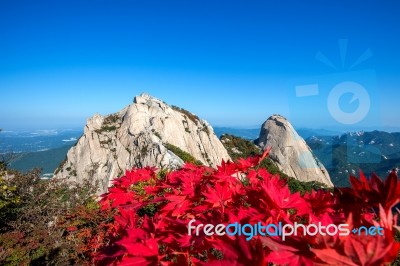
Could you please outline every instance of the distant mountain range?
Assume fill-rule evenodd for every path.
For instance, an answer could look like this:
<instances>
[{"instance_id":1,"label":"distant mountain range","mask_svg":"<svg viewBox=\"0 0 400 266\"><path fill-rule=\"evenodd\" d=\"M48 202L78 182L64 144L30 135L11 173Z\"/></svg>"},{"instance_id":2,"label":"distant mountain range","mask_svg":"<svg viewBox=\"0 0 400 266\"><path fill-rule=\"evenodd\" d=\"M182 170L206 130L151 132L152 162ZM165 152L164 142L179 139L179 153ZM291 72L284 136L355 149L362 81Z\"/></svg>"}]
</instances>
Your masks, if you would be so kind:
<instances>
[{"instance_id":1,"label":"distant mountain range","mask_svg":"<svg viewBox=\"0 0 400 266\"><path fill-rule=\"evenodd\" d=\"M56 148L63 146L69 146L77 141L77 140L83 133L82 129L47 129L43 130L32 130L14 131L4 130L0 132L0 154L9 152L18 153L44 151Z\"/></svg>"},{"instance_id":2,"label":"distant mountain range","mask_svg":"<svg viewBox=\"0 0 400 266\"><path fill-rule=\"evenodd\" d=\"M64 159L68 151L72 145L68 144L70 145L65 145L57 148L51 149L45 151L29 152L16 154L16 158L11 162L10 167L16 169L20 171L26 172L32 169L37 167L42 169L42 175L45 177L52 177L54 171L60 164Z\"/></svg>"},{"instance_id":3,"label":"distant mountain range","mask_svg":"<svg viewBox=\"0 0 400 266\"><path fill-rule=\"evenodd\" d=\"M214 127L214 131L219 138L222 134L229 134L237 136L246 139L250 140L254 140L258 138L260 133L260 127L258 128L241 128L221 127ZM344 133L345 132L336 131L321 129L299 128L300 129L296 129L297 133L303 138L306 139L312 136L338 136Z\"/></svg>"},{"instance_id":4,"label":"distant mountain range","mask_svg":"<svg viewBox=\"0 0 400 266\"><path fill-rule=\"evenodd\" d=\"M253 140L259 137L260 129L261 128L248 128L250 129L244 128L240 128L222 127L213 127L214 129L215 134L220 138L223 134L228 134L236 136L249 140Z\"/></svg>"},{"instance_id":5,"label":"distant mountain range","mask_svg":"<svg viewBox=\"0 0 400 266\"><path fill-rule=\"evenodd\" d=\"M375 131L367 132L362 131L343 133L339 131L334 131L322 129L314 129L300 128L297 131L306 141L315 154L329 171L332 181L336 185L345 186L349 185L349 174L358 176L361 169L367 176L373 172L385 178L388 173L391 169L400 167L400 132L394 132ZM237 129L225 127L226 128L214 128L217 135L226 133L249 139L258 139L259 129Z\"/></svg>"},{"instance_id":6,"label":"distant mountain range","mask_svg":"<svg viewBox=\"0 0 400 266\"><path fill-rule=\"evenodd\" d=\"M361 131L343 134L339 136L312 136L306 139L306 141L316 155L329 171L332 181L337 185L348 185L348 178L349 174L358 176L360 170L369 175L373 172L385 178L391 169L400 167L400 133L391 133L380 131L365 132Z\"/></svg>"},{"instance_id":7,"label":"distant mountain range","mask_svg":"<svg viewBox=\"0 0 400 266\"><path fill-rule=\"evenodd\" d=\"M333 183L342 186L348 185L348 178L349 174L358 175L360 168L367 174L374 172L383 177L393 168L400 167L400 133L391 133L380 131L342 133L338 131L332 131L321 129L313 129L301 128L296 131L304 138L315 154L325 166L329 172ZM22 171L26 171L34 167L38 167L42 168L44 174L52 173L62 161L65 157L68 150L77 140L82 134L81 130L42 130L30 132L28 131L20 132L15 132L5 131L0 133L0 153L10 152L8 151L18 152L16 159L11 163L11 167ZM219 137L223 134L229 134L241 137L245 139L253 140L259 137L260 128L243 129L245 128L214 127L215 134Z\"/></svg>"},{"instance_id":8,"label":"distant mountain range","mask_svg":"<svg viewBox=\"0 0 400 266\"><path fill-rule=\"evenodd\" d=\"M35 167L42 168L42 175L52 176L54 171L65 157L70 147L75 144L77 140L83 134L82 130L70 129L66 129L60 130L52 129L50 130L37 130L31 131L27 130L21 131L9 131L5 130L0 132L0 154L13 153L13 159L10 163L10 167L25 172L30 170Z\"/></svg>"}]
</instances>

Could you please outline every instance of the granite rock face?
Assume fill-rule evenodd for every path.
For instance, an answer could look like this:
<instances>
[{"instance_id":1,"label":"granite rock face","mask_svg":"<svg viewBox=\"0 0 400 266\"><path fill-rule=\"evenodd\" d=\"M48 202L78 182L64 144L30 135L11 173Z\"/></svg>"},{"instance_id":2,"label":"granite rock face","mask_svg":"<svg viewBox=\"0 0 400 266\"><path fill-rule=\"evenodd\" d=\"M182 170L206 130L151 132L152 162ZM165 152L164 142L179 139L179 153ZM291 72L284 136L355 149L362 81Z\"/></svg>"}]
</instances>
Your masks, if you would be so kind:
<instances>
[{"instance_id":1,"label":"granite rock face","mask_svg":"<svg viewBox=\"0 0 400 266\"><path fill-rule=\"evenodd\" d=\"M272 148L269 156L276 164L282 172L301 181L317 181L322 183L329 187L333 186L328 172L319 160L314 155L311 150L302 137L300 137L288 120L280 115L273 115L263 123L257 143L260 148L264 149L269 146Z\"/></svg>"},{"instance_id":2,"label":"granite rock face","mask_svg":"<svg viewBox=\"0 0 400 266\"><path fill-rule=\"evenodd\" d=\"M101 186L99 193L106 192L113 179L123 174L126 169L149 166L160 168L177 168L184 164L182 159L166 148L167 144L173 145L190 154L196 159L209 166L214 167L221 163L222 159L226 160L230 158L225 148L214 133L213 129L208 123L189 112L180 108L168 105L162 101L146 94L135 97L133 103L117 113L106 116L95 115L87 121L83 136L78 140L77 144L68 151L67 158L55 172L54 178L67 178L68 180L80 182L84 179L98 180Z\"/></svg>"}]
</instances>

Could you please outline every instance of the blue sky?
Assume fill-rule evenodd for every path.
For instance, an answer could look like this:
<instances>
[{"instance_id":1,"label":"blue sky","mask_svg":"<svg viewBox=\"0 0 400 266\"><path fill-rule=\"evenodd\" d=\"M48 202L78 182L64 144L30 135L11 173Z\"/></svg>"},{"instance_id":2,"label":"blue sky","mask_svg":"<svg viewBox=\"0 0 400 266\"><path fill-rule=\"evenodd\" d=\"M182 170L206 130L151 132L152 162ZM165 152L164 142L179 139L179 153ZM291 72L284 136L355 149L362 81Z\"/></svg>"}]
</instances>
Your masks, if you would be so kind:
<instances>
[{"instance_id":1,"label":"blue sky","mask_svg":"<svg viewBox=\"0 0 400 266\"><path fill-rule=\"evenodd\" d=\"M134 95L147 92L169 103L186 108L217 126L257 127L272 114L279 113L285 115L298 127L327 128L375 128L385 126L400 127L400 118L398 109L400 80L400 4L393 1L261 1L96 1L0 1L0 129L82 127L88 117L97 112L103 114L115 112L132 102ZM342 124L328 110L328 97L334 86L345 81L353 81L362 84L370 98L370 109L364 120L350 124ZM339 97L338 104L345 113L353 113L361 104L362 98L352 101L351 92ZM318 95L296 98L295 87L310 84L318 84ZM336 67L325 60L315 60L319 51ZM363 55L365 60L350 68Z\"/></svg>"}]
</instances>

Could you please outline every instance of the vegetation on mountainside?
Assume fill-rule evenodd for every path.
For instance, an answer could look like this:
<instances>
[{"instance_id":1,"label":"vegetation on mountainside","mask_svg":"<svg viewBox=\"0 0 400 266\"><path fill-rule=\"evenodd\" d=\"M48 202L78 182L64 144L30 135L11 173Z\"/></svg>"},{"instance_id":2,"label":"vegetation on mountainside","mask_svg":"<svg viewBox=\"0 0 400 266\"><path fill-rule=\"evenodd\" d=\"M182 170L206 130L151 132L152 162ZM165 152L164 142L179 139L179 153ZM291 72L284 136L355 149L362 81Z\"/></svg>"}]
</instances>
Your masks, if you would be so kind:
<instances>
[{"instance_id":1,"label":"vegetation on mountainside","mask_svg":"<svg viewBox=\"0 0 400 266\"><path fill-rule=\"evenodd\" d=\"M107 132L114 131L120 126L118 122L119 122L119 118L117 114L111 114L113 115L109 115L104 118L103 123L100 129L95 130L96 133L100 134L104 132Z\"/></svg>"},{"instance_id":2,"label":"vegetation on mountainside","mask_svg":"<svg viewBox=\"0 0 400 266\"><path fill-rule=\"evenodd\" d=\"M10 168L17 169L23 172L27 172L36 167L42 169L42 173L53 173L58 167L65 157L68 151L72 146L68 144L57 148L44 151L40 151L24 153L19 153L17 158L13 159L10 163Z\"/></svg>"},{"instance_id":3,"label":"vegetation on mountainside","mask_svg":"<svg viewBox=\"0 0 400 266\"><path fill-rule=\"evenodd\" d=\"M184 109L174 105L173 105L170 107L174 110L179 112L183 114L187 117L193 122L196 124L200 121L200 118L196 115L195 115L192 113Z\"/></svg>"},{"instance_id":4,"label":"vegetation on mountainside","mask_svg":"<svg viewBox=\"0 0 400 266\"><path fill-rule=\"evenodd\" d=\"M241 158L247 158L247 157L261 154L261 149L252 142L243 138L232 135L226 134L222 134L220 139L226 149L227 149L228 153L233 160L236 161ZM302 182L294 178L287 175L281 171L271 159L267 157L268 158L263 159L258 167L267 169L270 173L279 175L281 179L286 181L292 193L299 192L303 195L307 192L311 192L313 190L324 189L325 185L319 182L315 181Z\"/></svg>"},{"instance_id":5,"label":"vegetation on mountainside","mask_svg":"<svg viewBox=\"0 0 400 266\"><path fill-rule=\"evenodd\" d=\"M227 151L231 158L235 161L238 159L256 155L261 153L261 149L258 147L252 142L243 138L228 134L225 134L221 135L220 139Z\"/></svg>"},{"instance_id":6,"label":"vegetation on mountainside","mask_svg":"<svg viewBox=\"0 0 400 266\"><path fill-rule=\"evenodd\" d=\"M203 163L199 160L195 158L190 154L184 151L178 147L169 143L165 143L164 146L185 162L187 163L191 163L195 165L202 165Z\"/></svg>"}]
</instances>

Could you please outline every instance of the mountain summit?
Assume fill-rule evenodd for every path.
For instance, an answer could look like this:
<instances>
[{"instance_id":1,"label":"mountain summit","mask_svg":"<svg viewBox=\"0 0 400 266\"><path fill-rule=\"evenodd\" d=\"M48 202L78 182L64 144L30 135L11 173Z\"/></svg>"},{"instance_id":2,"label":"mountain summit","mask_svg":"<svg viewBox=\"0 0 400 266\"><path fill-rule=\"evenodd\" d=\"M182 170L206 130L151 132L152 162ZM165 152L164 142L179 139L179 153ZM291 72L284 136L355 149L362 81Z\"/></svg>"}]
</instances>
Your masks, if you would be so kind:
<instances>
[{"instance_id":1,"label":"mountain summit","mask_svg":"<svg viewBox=\"0 0 400 266\"><path fill-rule=\"evenodd\" d=\"M269 146L271 147L270 159L273 160L282 172L301 181L318 181L330 187L333 186L328 172L322 164L313 153L302 137L300 137L296 131L286 118L279 115L273 115L264 122L261 128L259 137L257 143L263 149Z\"/></svg>"},{"instance_id":2,"label":"mountain summit","mask_svg":"<svg viewBox=\"0 0 400 266\"><path fill-rule=\"evenodd\" d=\"M205 121L190 112L175 106L170 106L160 100L146 94L134 97L134 103L114 114L104 116L96 114L87 121L83 135L78 141L76 145L69 150L66 159L55 172L54 178L67 178L73 181L80 181L87 178L100 181L101 192L105 192L113 179L124 173L125 169L148 166L157 167L176 168L181 166L188 157L198 162L213 167L221 163L222 159L227 160L231 158L215 134L212 127Z\"/></svg>"}]
</instances>

